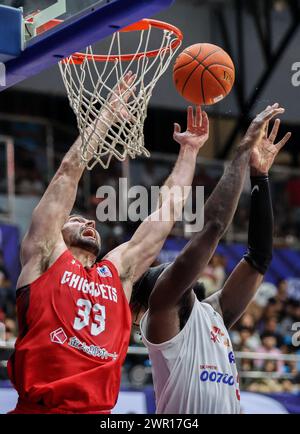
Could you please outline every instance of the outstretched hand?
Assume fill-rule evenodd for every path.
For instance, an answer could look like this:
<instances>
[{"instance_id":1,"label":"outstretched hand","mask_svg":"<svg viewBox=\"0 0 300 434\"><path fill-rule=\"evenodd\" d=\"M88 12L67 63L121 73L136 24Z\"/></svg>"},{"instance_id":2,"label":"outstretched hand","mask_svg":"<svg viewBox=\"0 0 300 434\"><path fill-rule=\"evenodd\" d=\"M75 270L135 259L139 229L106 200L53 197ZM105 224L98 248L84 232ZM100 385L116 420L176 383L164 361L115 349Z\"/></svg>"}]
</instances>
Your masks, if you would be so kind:
<instances>
[{"instance_id":1,"label":"outstretched hand","mask_svg":"<svg viewBox=\"0 0 300 434\"><path fill-rule=\"evenodd\" d=\"M133 97L135 93L134 81L136 80L136 75L130 71L124 75L124 76L116 85L109 96L106 103L103 108L101 112L102 116L104 115L106 119L111 122L120 120L130 120L131 116L127 106L129 99Z\"/></svg>"},{"instance_id":2,"label":"outstretched hand","mask_svg":"<svg viewBox=\"0 0 300 434\"><path fill-rule=\"evenodd\" d=\"M272 106L268 106L262 114L258 115L259 121L263 119L263 123L260 128L260 138L255 145L252 151L250 160L251 174L254 175L262 175L267 174L272 166L277 155L291 137L291 132L287 133L278 143L274 143L278 134L280 123L279 119L275 120L271 133L268 136L269 124L271 119L276 115L284 112L284 109L280 108L278 104Z\"/></svg>"},{"instance_id":3,"label":"outstretched hand","mask_svg":"<svg viewBox=\"0 0 300 434\"><path fill-rule=\"evenodd\" d=\"M187 130L182 133L180 125L176 123L174 125L174 132L173 139L177 142L182 146L186 147L190 147L198 152L205 144L209 137L209 121L206 112L202 111L200 106L196 106L196 114L194 115L193 107L189 106L187 114Z\"/></svg>"},{"instance_id":4,"label":"outstretched hand","mask_svg":"<svg viewBox=\"0 0 300 434\"><path fill-rule=\"evenodd\" d=\"M255 147L259 146L262 140L265 136L268 125L272 118L285 112L284 108L280 107L277 102L275 105L269 106L263 111L257 115L250 125L246 133L242 142L242 146L244 146L250 149L254 149Z\"/></svg>"}]
</instances>

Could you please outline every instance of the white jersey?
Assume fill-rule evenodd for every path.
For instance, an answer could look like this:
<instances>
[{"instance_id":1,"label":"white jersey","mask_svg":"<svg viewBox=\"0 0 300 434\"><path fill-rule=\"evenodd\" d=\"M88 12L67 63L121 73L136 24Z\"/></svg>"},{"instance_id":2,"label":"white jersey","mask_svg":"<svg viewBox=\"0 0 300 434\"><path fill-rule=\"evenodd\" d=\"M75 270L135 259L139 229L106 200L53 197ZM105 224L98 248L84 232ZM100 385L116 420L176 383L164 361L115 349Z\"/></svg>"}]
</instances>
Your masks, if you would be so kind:
<instances>
[{"instance_id":1,"label":"white jersey","mask_svg":"<svg viewBox=\"0 0 300 434\"><path fill-rule=\"evenodd\" d=\"M240 414L240 398L237 369L230 339L222 318L209 304L200 302L196 299L190 316L185 326L172 340L159 344L152 344L146 338L146 332L148 312L143 317L141 323L141 329L143 341L148 348L152 367L153 380L156 398L156 412L160 414Z\"/></svg>"}]
</instances>

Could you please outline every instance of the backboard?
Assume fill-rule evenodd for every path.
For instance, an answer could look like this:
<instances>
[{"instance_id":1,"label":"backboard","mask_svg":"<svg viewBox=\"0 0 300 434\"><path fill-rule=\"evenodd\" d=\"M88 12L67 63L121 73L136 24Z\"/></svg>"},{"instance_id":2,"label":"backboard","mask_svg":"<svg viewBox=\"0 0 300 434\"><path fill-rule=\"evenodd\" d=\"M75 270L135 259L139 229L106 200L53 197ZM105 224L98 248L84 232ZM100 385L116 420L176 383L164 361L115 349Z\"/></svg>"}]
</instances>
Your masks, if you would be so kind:
<instances>
[{"instance_id":1,"label":"backboard","mask_svg":"<svg viewBox=\"0 0 300 434\"><path fill-rule=\"evenodd\" d=\"M3 5L15 8L22 8L23 18L22 38L24 42L21 54L5 62L6 74L6 81L5 86L0 84L0 91L5 89L56 64L62 59L95 43L118 30L144 18L151 17L172 4L174 0L66 0L6 0L0 2L0 6ZM0 37L8 40L12 37L13 32L8 31L3 35L0 28Z\"/></svg>"}]
</instances>

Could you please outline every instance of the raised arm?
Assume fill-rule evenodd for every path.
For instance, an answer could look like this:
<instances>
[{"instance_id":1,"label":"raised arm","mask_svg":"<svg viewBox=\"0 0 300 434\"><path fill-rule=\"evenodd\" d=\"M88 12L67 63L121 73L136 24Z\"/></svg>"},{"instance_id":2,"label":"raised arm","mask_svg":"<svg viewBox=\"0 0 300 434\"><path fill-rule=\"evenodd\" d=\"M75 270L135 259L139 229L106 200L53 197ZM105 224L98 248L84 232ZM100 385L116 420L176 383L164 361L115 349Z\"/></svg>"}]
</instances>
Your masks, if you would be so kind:
<instances>
[{"instance_id":1,"label":"raised arm","mask_svg":"<svg viewBox=\"0 0 300 434\"><path fill-rule=\"evenodd\" d=\"M170 339L179 332L178 312L184 295L191 293L191 289L199 277L201 273L213 254L219 241L229 226L235 213L244 182L252 151L260 142L264 134L267 123L272 117L284 111L277 104L268 108L255 118L237 150L235 157L225 170L224 174L205 206L205 225L203 230L195 235L175 260L165 271L158 280L149 300L148 338L156 344ZM191 304L193 299L191 295Z\"/></svg>"},{"instance_id":2,"label":"raised arm","mask_svg":"<svg viewBox=\"0 0 300 434\"><path fill-rule=\"evenodd\" d=\"M174 124L174 139L180 143L180 150L176 164L171 174L164 185L162 191L159 208L142 223L134 234L130 241L124 244L108 254L107 258L113 261L119 271L127 297L130 299L133 283L146 271L156 258L172 228L175 222L181 215L184 204L187 198L194 175L197 156L199 151L208 139L209 133L209 124L207 114L197 107L195 116L194 116L192 107L188 107L187 130L182 133L178 124Z\"/></svg>"},{"instance_id":3,"label":"raised arm","mask_svg":"<svg viewBox=\"0 0 300 434\"><path fill-rule=\"evenodd\" d=\"M264 136L259 145L253 150L250 162L251 168L251 200L248 239L248 249L243 259L234 270L226 282L223 289L210 297L206 301L212 304L217 309L219 308L220 312L223 316L225 324L229 328L237 321L244 312L254 296L264 277L272 258L273 234L273 214L271 197L268 174L276 156L292 135L288 132L283 139L274 145L277 136L280 123L280 120L277 119L269 136L267 126Z\"/></svg>"},{"instance_id":4,"label":"raised arm","mask_svg":"<svg viewBox=\"0 0 300 434\"><path fill-rule=\"evenodd\" d=\"M33 211L31 223L28 231L24 238L21 248L21 256L22 270L19 281L18 286L28 283L38 277L49 266L49 262L53 261L66 247L63 240L61 230L74 205L77 192L78 184L83 173L85 167L82 163L80 153L81 139L79 137L64 157L61 164L46 190L37 207ZM123 98L122 102L111 97L108 102L109 109L107 108L102 110L99 117L96 121L94 126L99 134L106 135L109 125L114 123L116 119L113 113L124 110L127 100L131 96L125 92L133 83L135 76L129 73L125 77L119 88L119 92ZM93 137L90 138L90 145L95 146Z\"/></svg>"}]
</instances>

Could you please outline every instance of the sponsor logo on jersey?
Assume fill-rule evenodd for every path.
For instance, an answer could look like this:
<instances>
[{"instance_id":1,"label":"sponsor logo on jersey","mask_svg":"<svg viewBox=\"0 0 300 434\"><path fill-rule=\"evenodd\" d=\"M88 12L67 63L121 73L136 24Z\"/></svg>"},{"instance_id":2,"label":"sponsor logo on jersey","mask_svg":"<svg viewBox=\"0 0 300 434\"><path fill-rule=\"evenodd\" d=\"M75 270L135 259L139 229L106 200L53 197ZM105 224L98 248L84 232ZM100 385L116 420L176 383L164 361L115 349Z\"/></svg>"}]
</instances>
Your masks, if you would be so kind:
<instances>
[{"instance_id":1,"label":"sponsor logo on jersey","mask_svg":"<svg viewBox=\"0 0 300 434\"><path fill-rule=\"evenodd\" d=\"M69 339L68 345L94 357L97 357L101 359L106 359L110 358L114 360L114 361L117 360L118 356L115 352L112 354L108 352L105 348L101 348L97 346L93 345L88 345L84 342L82 342L76 337L74 336Z\"/></svg>"},{"instance_id":2,"label":"sponsor logo on jersey","mask_svg":"<svg viewBox=\"0 0 300 434\"><path fill-rule=\"evenodd\" d=\"M62 344L63 344L66 342L67 338L67 336L62 328L60 328L50 333L50 338L53 343Z\"/></svg>"},{"instance_id":3,"label":"sponsor logo on jersey","mask_svg":"<svg viewBox=\"0 0 300 434\"><path fill-rule=\"evenodd\" d=\"M108 267L105 264L104 266L98 267L97 266L97 271L101 278L102 277L112 277L112 274Z\"/></svg>"},{"instance_id":4,"label":"sponsor logo on jersey","mask_svg":"<svg viewBox=\"0 0 300 434\"><path fill-rule=\"evenodd\" d=\"M215 370L203 369L200 375L200 381L203 382L217 383L232 387L233 385L234 387L235 383L234 376L232 375Z\"/></svg>"},{"instance_id":5,"label":"sponsor logo on jersey","mask_svg":"<svg viewBox=\"0 0 300 434\"><path fill-rule=\"evenodd\" d=\"M220 328L216 326L212 326L212 328L210 332L210 338L213 343L217 343L222 344L226 347L230 347L230 341L226 335Z\"/></svg>"},{"instance_id":6,"label":"sponsor logo on jersey","mask_svg":"<svg viewBox=\"0 0 300 434\"><path fill-rule=\"evenodd\" d=\"M233 352L231 351L228 355L230 365L231 364L235 364L235 357Z\"/></svg>"},{"instance_id":7,"label":"sponsor logo on jersey","mask_svg":"<svg viewBox=\"0 0 300 434\"><path fill-rule=\"evenodd\" d=\"M201 364L200 367L201 370L207 369L212 370L210 369L217 370L217 366L215 365L205 364Z\"/></svg>"},{"instance_id":8,"label":"sponsor logo on jersey","mask_svg":"<svg viewBox=\"0 0 300 434\"><path fill-rule=\"evenodd\" d=\"M210 331L211 336L211 340L215 343L220 343L222 338L224 337L224 333L221 330L221 329L215 326L213 326L211 332Z\"/></svg>"}]
</instances>

